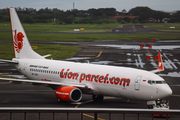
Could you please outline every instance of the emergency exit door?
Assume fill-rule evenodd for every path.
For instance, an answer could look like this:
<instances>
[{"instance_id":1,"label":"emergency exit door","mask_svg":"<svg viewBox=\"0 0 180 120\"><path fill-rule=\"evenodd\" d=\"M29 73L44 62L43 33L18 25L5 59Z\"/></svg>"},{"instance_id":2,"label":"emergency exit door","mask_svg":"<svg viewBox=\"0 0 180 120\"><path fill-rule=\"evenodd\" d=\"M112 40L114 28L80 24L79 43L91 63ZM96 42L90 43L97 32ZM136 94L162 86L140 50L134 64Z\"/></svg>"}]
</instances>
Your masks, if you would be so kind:
<instances>
[{"instance_id":1,"label":"emergency exit door","mask_svg":"<svg viewBox=\"0 0 180 120\"><path fill-rule=\"evenodd\" d=\"M135 90L139 91L140 89L140 83L142 76L138 76L135 81L135 82L134 86Z\"/></svg>"}]
</instances>

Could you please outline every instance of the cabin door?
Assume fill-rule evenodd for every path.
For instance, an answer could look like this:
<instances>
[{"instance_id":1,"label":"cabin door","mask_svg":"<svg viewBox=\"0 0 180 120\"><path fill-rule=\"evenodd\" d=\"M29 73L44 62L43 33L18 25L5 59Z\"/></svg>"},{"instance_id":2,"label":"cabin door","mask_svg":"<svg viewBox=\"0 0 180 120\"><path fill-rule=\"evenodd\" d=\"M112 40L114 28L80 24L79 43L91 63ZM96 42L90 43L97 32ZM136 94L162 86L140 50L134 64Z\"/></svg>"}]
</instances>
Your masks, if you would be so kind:
<instances>
[{"instance_id":1,"label":"cabin door","mask_svg":"<svg viewBox=\"0 0 180 120\"><path fill-rule=\"evenodd\" d=\"M139 91L140 89L140 83L142 76L138 76L135 81L134 86L135 90Z\"/></svg>"}]
</instances>

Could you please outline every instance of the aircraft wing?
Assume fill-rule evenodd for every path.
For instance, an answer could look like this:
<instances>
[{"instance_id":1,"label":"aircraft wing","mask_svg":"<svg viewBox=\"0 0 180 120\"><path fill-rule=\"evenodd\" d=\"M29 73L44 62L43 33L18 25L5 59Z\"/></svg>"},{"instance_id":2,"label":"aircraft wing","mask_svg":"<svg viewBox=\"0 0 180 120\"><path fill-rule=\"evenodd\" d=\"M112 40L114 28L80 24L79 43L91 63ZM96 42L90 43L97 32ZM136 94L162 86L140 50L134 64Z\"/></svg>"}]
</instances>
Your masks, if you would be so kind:
<instances>
[{"instance_id":1,"label":"aircraft wing","mask_svg":"<svg viewBox=\"0 0 180 120\"><path fill-rule=\"evenodd\" d=\"M62 86L60 85L65 86L72 86L80 88L85 88L93 90L91 89L93 89L92 86L91 86L88 84L84 84L70 83L71 82L66 83L62 82L64 83L60 82L53 82L47 81L33 80L19 79L5 78L0 78L0 80L11 81L21 82L32 83L44 84L53 85L58 85Z\"/></svg>"},{"instance_id":2,"label":"aircraft wing","mask_svg":"<svg viewBox=\"0 0 180 120\"><path fill-rule=\"evenodd\" d=\"M155 73L159 72L164 71L164 67L162 62L162 58L160 52L158 52L158 68L155 70L149 71Z\"/></svg>"}]
</instances>

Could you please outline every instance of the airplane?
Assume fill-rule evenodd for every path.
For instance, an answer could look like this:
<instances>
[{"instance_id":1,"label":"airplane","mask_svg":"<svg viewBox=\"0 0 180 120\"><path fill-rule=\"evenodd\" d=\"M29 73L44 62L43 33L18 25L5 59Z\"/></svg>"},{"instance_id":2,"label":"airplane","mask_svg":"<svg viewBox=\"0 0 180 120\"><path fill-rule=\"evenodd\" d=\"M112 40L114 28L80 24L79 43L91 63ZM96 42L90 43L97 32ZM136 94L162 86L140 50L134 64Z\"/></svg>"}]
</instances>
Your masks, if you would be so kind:
<instances>
[{"instance_id":1,"label":"airplane","mask_svg":"<svg viewBox=\"0 0 180 120\"><path fill-rule=\"evenodd\" d=\"M154 73L165 70L162 63L161 53L158 53L158 69L151 71L142 70L128 67L124 67L104 65L93 64L87 63L81 63L66 61L47 59L45 58L49 55L42 56L37 53L32 49L28 39L22 25L16 12L14 8L9 9L11 24L12 36L14 49L14 53L15 57L11 60L0 59L1 62L7 62L15 65L18 71L20 71L23 75L27 76L28 80L24 79L0 78L2 80L24 82L35 84L44 84L54 89L58 101L78 102L81 101L83 94L88 94L92 95L92 101L103 101L104 96L121 97L119 98L131 99L144 100L148 101L160 99L171 95L172 91L171 89L162 77L161 77Z\"/></svg>"}]
</instances>

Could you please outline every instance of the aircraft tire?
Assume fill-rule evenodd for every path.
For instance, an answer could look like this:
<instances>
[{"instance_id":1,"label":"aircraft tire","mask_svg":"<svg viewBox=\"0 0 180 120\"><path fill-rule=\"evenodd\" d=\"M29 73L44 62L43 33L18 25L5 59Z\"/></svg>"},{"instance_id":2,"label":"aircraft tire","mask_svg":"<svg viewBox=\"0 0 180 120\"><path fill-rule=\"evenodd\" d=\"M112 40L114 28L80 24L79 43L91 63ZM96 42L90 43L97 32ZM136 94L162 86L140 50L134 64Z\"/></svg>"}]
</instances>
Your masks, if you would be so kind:
<instances>
[{"instance_id":1,"label":"aircraft tire","mask_svg":"<svg viewBox=\"0 0 180 120\"><path fill-rule=\"evenodd\" d=\"M58 99L57 100L58 103L62 103L62 100Z\"/></svg>"}]
</instances>

